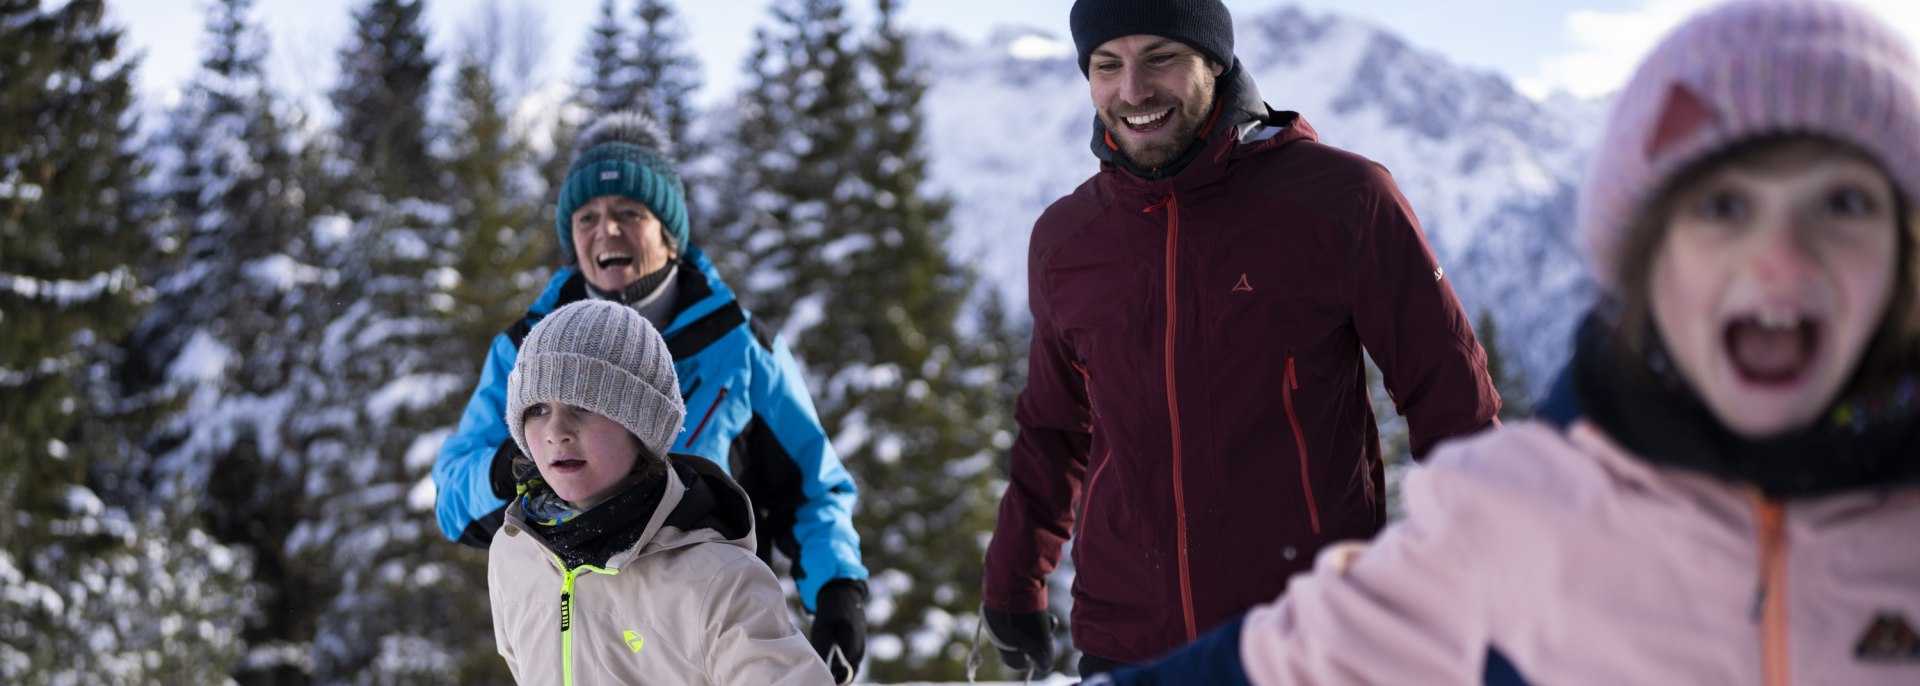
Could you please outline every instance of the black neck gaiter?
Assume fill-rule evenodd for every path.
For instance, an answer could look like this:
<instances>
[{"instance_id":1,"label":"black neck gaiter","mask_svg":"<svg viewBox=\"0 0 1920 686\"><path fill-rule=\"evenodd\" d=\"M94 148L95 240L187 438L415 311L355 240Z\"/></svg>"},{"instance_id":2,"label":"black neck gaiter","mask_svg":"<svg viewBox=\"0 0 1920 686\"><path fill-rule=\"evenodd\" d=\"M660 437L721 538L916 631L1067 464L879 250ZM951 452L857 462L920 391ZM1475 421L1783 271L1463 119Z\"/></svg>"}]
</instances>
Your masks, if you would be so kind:
<instances>
[{"instance_id":1,"label":"black neck gaiter","mask_svg":"<svg viewBox=\"0 0 1920 686\"><path fill-rule=\"evenodd\" d=\"M642 302L663 287L673 275L678 262L674 260L670 260L659 269L641 277L617 292L604 291L588 283L587 287L591 295L597 299L608 300L626 305Z\"/></svg>"},{"instance_id":2,"label":"black neck gaiter","mask_svg":"<svg viewBox=\"0 0 1920 686\"><path fill-rule=\"evenodd\" d=\"M1770 498L1791 499L1920 483L1920 421L1916 421L1916 385L1911 377L1880 397L1845 397L1817 422L1804 430L1759 440L1742 437L1725 427L1675 370L1656 335L1639 354L1626 345L1609 318L1594 312L1580 328L1573 362L1574 390L1587 417L1630 452L1652 463L1688 469L1738 483L1754 484Z\"/></svg>"}]
</instances>

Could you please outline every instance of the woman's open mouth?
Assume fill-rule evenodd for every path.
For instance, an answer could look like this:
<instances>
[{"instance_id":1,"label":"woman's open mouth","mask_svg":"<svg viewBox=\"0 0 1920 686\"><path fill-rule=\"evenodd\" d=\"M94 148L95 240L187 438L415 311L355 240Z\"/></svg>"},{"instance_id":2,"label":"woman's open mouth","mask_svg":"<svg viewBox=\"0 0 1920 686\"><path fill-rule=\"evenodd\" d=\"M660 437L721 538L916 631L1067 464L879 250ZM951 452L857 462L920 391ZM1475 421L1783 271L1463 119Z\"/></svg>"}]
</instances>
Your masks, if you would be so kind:
<instances>
[{"instance_id":1,"label":"woman's open mouth","mask_svg":"<svg viewBox=\"0 0 1920 686\"><path fill-rule=\"evenodd\" d=\"M596 264L602 270L630 266L634 261L634 256L624 252L609 251L596 255Z\"/></svg>"}]
</instances>

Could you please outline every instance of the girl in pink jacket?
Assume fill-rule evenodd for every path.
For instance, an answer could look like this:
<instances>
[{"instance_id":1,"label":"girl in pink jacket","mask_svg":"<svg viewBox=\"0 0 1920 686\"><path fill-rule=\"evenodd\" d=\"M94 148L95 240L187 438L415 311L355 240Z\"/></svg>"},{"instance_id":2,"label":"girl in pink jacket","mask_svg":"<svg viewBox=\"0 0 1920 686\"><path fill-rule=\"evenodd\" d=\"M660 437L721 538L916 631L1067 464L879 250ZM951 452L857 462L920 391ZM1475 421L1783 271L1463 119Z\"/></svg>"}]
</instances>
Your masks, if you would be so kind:
<instances>
[{"instance_id":1,"label":"girl in pink jacket","mask_svg":"<svg viewBox=\"0 0 1920 686\"><path fill-rule=\"evenodd\" d=\"M1581 196L1578 235L1603 295L1583 327L1560 389L1572 411L1445 446L1405 482L1407 516L1368 545L1330 549L1278 599L1147 670L1114 674L1116 683L1479 684L1489 645L1531 680L1562 684L1920 684L1920 429L1915 211L1920 195L1920 73L1905 39L1862 9L1831 0L1751 0L1726 3L1684 23L1647 57L1616 104Z\"/></svg>"}]
</instances>

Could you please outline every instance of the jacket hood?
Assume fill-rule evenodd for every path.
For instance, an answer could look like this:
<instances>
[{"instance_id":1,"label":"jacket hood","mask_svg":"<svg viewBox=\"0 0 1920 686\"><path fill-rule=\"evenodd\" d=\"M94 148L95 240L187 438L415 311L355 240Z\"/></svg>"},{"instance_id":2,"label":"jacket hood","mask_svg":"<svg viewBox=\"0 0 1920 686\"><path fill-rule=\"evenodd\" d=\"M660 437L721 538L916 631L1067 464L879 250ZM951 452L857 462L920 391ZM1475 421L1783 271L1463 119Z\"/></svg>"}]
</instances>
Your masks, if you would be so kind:
<instances>
[{"instance_id":1,"label":"jacket hood","mask_svg":"<svg viewBox=\"0 0 1920 686\"><path fill-rule=\"evenodd\" d=\"M1299 118L1295 113L1274 111L1265 104L1249 72L1236 57L1231 67L1217 79L1216 101L1212 118L1199 139L1174 161L1158 169L1146 170L1135 166L1112 142L1107 128L1096 113L1093 119L1092 152L1101 161L1104 170L1117 169L1138 178L1150 181L1177 176L1197 159L1242 136L1261 138L1254 131L1264 126L1287 127ZM1309 138L1313 134L1309 127L1305 132Z\"/></svg>"},{"instance_id":2,"label":"jacket hood","mask_svg":"<svg viewBox=\"0 0 1920 686\"><path fill-rule=\"evenodd\" d=\"M720 542L738 546L751 553L756 551L753 518L748 498L743 489L712 461L696 455L673 454L668 457L671 465L667 494L637 542L629 551L609 560L614 564L623 564L637 557L702 543Z\"/></svg>"}]
</instances>

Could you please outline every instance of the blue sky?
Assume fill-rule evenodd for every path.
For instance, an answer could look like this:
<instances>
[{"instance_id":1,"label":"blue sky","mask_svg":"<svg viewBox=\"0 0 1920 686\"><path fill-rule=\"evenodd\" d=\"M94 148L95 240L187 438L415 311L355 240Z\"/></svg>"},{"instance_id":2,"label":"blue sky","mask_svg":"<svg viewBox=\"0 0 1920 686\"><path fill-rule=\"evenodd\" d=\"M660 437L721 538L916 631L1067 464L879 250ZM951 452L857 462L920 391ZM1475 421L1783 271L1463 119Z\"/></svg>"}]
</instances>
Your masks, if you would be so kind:
<instances>
[{"instance_id":1,"label":"blue sky","mask_svg":"<svg viewBox=\"0 0 1920 686\"><path fill-rule=\"evenodd\" d=\"M1582 95L1601 95L1623 84L1633 64L1666 30L1711 0L1300 0L1293 4L1360 17L1396 31L1421 47L1439 52L1460 63L1501 72L1530 94L1542 96L1557 88ZM362 0L258 0L254 15L268 30L273 52L270 71L285 93L307 95L324 92L332 81L337 50L348 31L350 10ZM576 77L582 40L597 15L600 0L426 0L434 33L431 48L441 55L450 54L483 6L495 2L510 16L532 17L546 45L534 81ZM200 58L203 14L208 0L129 0L111 5L137 46L147 51L141 74L145 90L158 96L189 77ZM740 65L751 44L753 27L767 23L766 0L683 0L675 6L694 33L693 45L705 68L708 86L700 95L709 101L730 93L740 79ZM973 40L983 39L1000 26L1028 26L1066 37L1069 0L905 0L904 22L915 28L941 27ZM1914 36L1920 36L1920 3L1909 0L1864 0L1866 4ZM1258 13L1289 3L1284 0L1226 0L1236 14ZM628 15L635 0L620 0L621 15ZM864 12L871 3L853 0L849 4Z\"/></svg>"}]
</instances>

